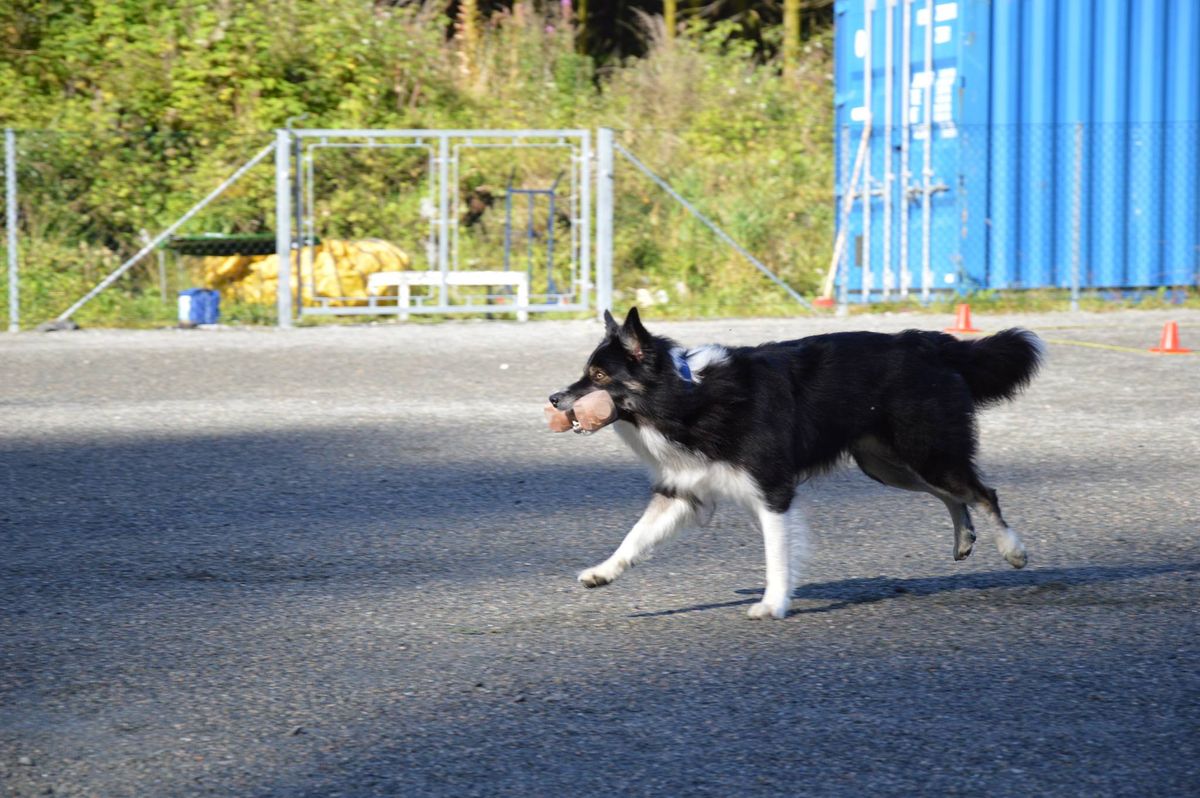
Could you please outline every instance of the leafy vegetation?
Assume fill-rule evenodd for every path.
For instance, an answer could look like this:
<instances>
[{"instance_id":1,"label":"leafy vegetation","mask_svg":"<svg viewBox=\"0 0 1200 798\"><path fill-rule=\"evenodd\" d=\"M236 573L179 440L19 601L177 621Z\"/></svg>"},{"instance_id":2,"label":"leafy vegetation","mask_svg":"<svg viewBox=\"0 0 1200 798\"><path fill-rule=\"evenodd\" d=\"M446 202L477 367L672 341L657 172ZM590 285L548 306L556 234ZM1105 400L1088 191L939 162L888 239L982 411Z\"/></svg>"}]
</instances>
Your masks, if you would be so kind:
<instances>
[{"instance_id":1,"label":"leafy vegetation","mask_svg":"<svg viewBox=\"0 0 1200 798\"><path fill-rule=\"evenodd\" d=\"M828 259L832 222L831 41L829 28L812 29L788 75L771 54L771 29L743 38L739 22L693 20L670 43L649 17L642 19L645 57L599 64L578 48L578 32L557 3L518 2L492 12L469 38L458 34L442 6L350 0L106 0L16 0L0 8L0 124L20 130L22 318L28 325L53 317L142 244L144 231L160 231L264 145L273 129L304 113L309 127L616 128L621 142L798 289L812 292ZM643 177L621 164L617 181L616 281L620 299L665 298L662 314L698 315L795 310L784 295ZM344 233L419 238L394 229L397 198L421 182L420 168L366 159L355 170L358 194L326 209ZM152 257L78 314L81 324L151 324L170 320L174 310L161 302L159 267ZM260 232L272 229L273 190L269 163L259 167L182 231ZM179 287L174 266L167 267L168 289Z\"/></svg>"}]
</instances>

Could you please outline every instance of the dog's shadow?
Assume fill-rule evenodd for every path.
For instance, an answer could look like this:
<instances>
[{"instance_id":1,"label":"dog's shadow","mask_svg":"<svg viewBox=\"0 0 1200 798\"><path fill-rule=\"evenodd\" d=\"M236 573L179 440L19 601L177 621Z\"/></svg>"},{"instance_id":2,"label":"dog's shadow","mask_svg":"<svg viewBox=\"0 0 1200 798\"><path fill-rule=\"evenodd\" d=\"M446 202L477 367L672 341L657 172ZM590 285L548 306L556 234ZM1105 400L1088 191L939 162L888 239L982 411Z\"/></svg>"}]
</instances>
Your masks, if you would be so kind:
<instances>
[{"instance_id":1,"label":"dog's shadow","mask_svg":"<svg viewBox=\"0 0 1200 798\"><path fill-rule=\"evenodd\" d=\"M827 601L824 605L791 609L789 615L817 614L836 611L857 605L869 604L905 596L928 596L959 591L1032 588L1021 592L1025 601L1044 600L1049 596L1068 592L1077 587L1176 573L1200 572L1200 563L1163 563L1137 566L1087 566L1010 571L1001 571L903 579L884 576L850 579L802 585L793 592L793 599ZM762 588L734 590L750 598L657 611L633 613L629 617L640 618L665 616L753 604L763 592Z\"/></svg>"}]
</instances>

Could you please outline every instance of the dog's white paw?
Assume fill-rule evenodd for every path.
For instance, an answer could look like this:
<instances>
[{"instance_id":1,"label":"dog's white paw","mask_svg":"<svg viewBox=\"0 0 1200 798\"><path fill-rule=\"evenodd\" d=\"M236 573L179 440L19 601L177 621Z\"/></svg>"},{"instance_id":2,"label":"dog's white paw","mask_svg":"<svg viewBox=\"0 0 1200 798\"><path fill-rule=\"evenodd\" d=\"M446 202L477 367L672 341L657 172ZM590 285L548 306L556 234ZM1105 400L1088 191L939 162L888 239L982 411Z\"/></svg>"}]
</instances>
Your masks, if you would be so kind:
<instances>
[{"instance_id":1,"label":"dog's white paw","mask_svg":"<svg viewBox=\"0 0 1200 798\"><path fill-rule=\"evenodd\" d=\"M578 575L578 579L581 584L588 588L594 588L610 584L619 574L612 569L602 565L586 569Z\"/></svg>"},{"instance_id":2,"label":"dog's white paw","mask_svg":"<svg viewBox=\"0 0 1200 798\"><path fill-rule=\"evenodd\" d=\"M747 611L747 617L754 619L781 619L786 617L788 609L788 604L786 601L781 603L769 603L765 601L754 603Z\"/></svg>"},{"instance_id":3,"label":"dog's white paw","mask_svg":"<svg viewBox=\"0 0 1200 798\"><path fill-rule=\"evenodd\" d=\"M997 546L1001 554L1010 565L1018 569L1022 568L1029 562L1025 547L1017 534L1009 529L1002 529L997 538Z\"/></svg>"}]
</instances>

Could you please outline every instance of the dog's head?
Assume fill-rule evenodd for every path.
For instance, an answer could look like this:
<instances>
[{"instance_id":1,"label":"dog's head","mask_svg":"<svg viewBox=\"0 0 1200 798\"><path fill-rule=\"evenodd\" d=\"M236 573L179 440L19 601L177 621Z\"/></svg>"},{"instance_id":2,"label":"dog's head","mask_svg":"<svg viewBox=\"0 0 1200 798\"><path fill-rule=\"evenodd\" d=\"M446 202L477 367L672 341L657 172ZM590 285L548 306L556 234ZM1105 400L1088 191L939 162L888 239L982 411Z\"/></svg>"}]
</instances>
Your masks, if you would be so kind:
<instances>
[{"instance_id":1,"label":"dog's head","mask_svg":"<svg viewBox=\"0 0 1200 798\"><path fill-rule=\"evenodd\" d=\"M619 414L627 416L636 412L656 374L669 348L669 342L650 334L640 321L638 311L636 307L630 309L623 323L619 325L609 312L605 312L605 337L589 357L581 379L550 396L549 401L556 408L566 413L580 397L597 390L606 390L613 399Z\"/></svg>"}]
</instances>

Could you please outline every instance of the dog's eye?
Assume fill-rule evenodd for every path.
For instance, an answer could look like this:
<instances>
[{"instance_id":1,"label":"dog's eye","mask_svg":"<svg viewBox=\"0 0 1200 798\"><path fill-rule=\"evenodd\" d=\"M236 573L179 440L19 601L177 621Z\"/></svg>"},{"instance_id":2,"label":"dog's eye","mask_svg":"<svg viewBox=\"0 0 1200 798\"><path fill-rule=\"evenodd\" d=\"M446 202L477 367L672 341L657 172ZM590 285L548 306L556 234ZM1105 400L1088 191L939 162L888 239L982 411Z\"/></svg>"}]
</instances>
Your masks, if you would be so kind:
<instances>
[{"instance_id":1,"label":"dog's eye","mask_svg":"<svg viewBox=\"0 0 1200 798\"><path fill-rule=\"evenodd\" d=\"M592 369L591 379L597 383L605 383L609 381L609 378L605 371L601 369Z\"/></svg>"}]
</instances>

